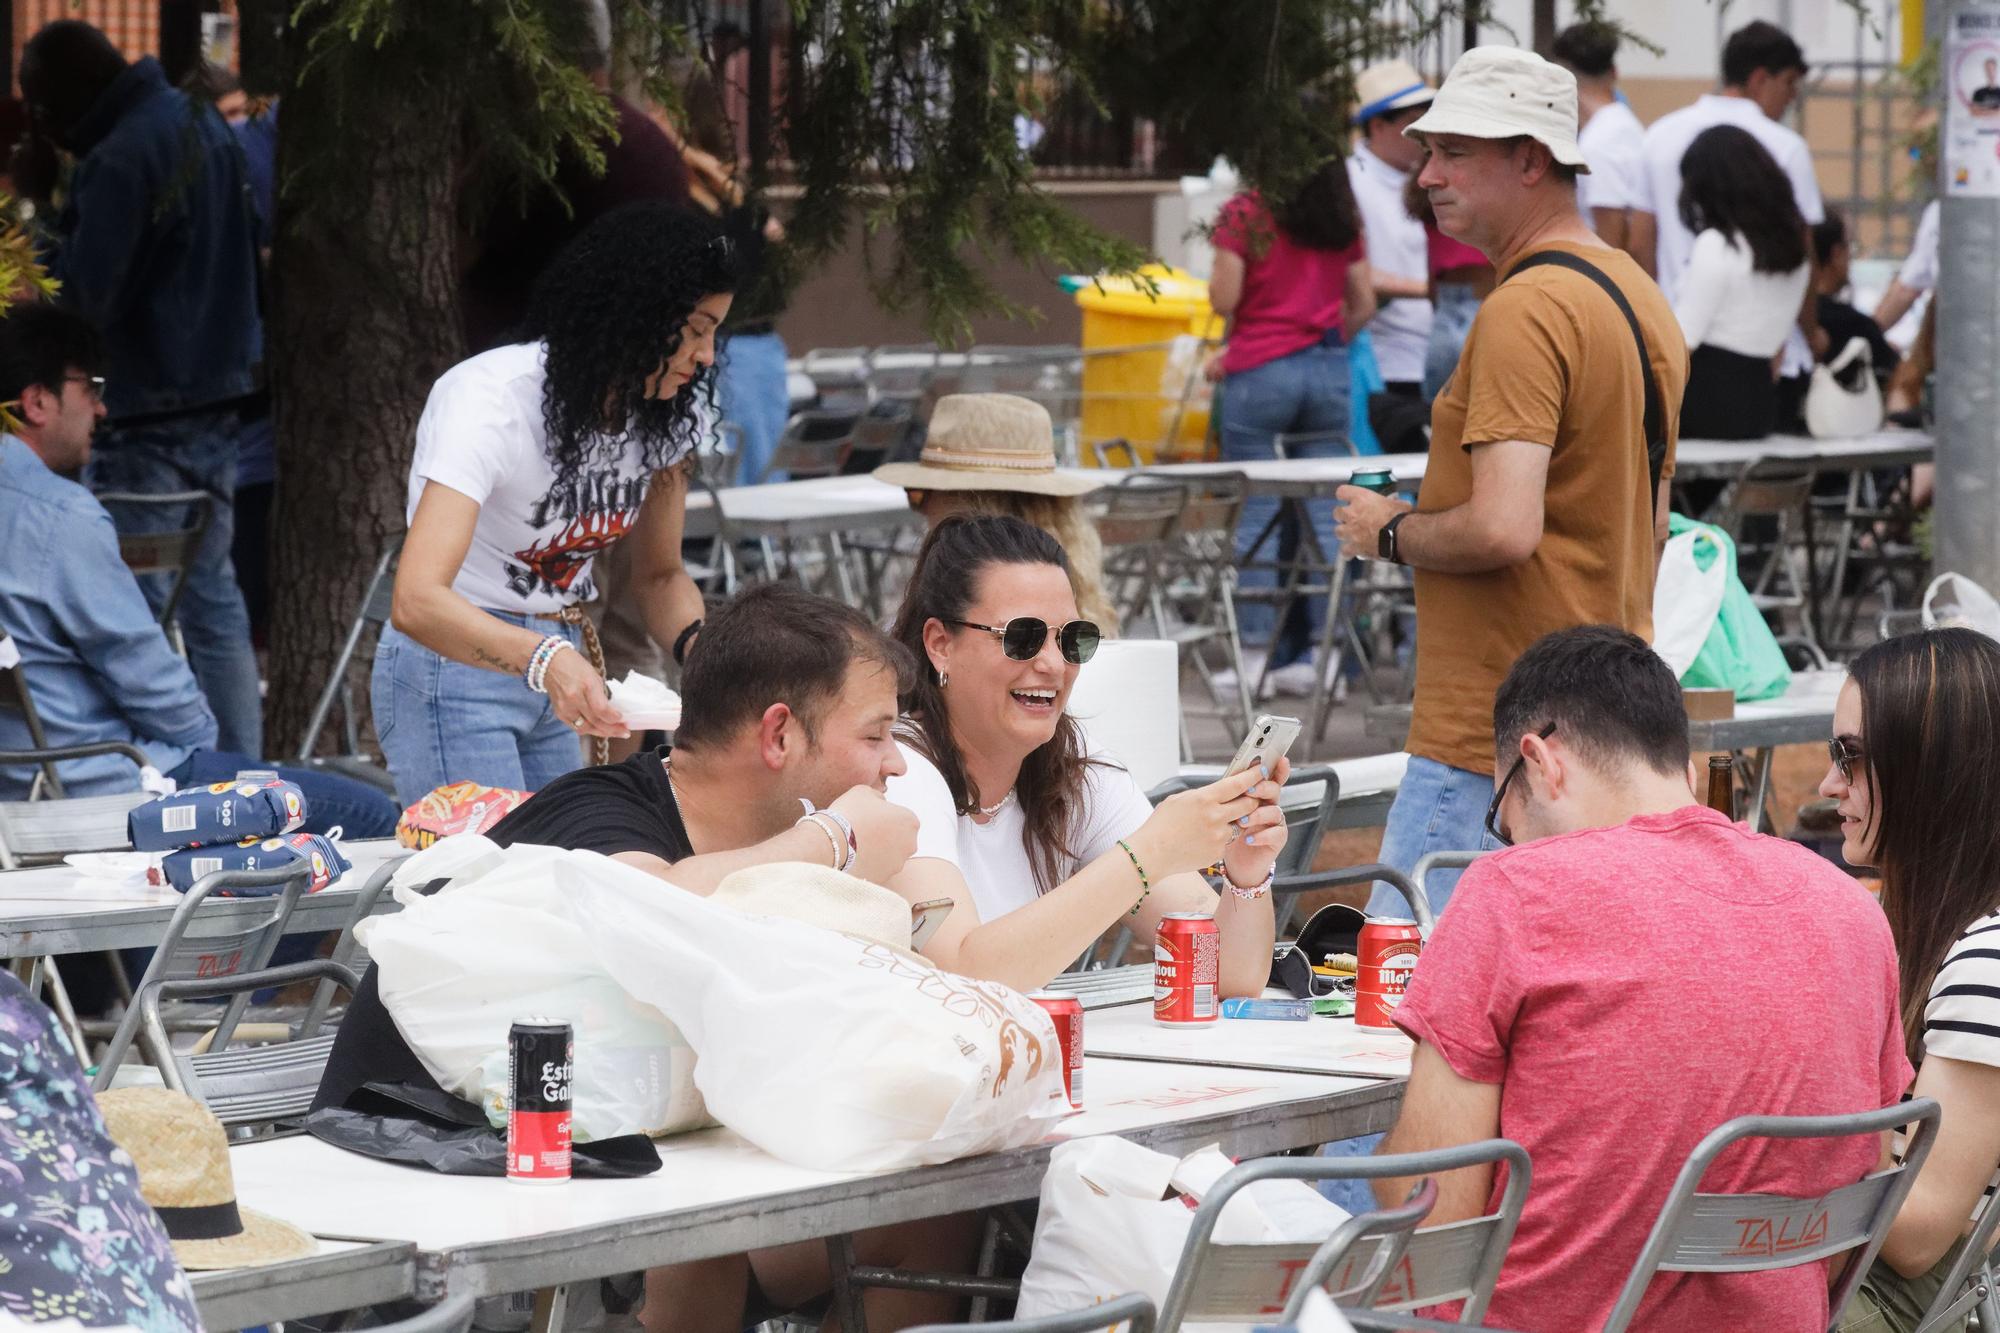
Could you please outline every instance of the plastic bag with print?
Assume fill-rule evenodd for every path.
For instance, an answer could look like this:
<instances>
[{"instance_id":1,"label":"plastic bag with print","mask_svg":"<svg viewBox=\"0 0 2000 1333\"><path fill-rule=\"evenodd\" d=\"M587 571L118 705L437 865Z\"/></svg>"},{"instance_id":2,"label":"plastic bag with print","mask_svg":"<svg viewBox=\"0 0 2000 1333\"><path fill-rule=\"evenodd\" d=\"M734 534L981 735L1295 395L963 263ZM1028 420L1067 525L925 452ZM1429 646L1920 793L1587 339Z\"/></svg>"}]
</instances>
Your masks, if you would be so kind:
<instances>
[{"instance_id":1,"label":"plastic bag with print","mask_svg":"<svg viewBox=\"0 0 2000 1333\"><path fill-rule=\"evenodd\" d=\"M622 989L670 1018L699 1055L693 1076L711 1114L766 1152L802 1166L837 1171L879 1171L935 1163L1037 1141L1068 1112L1053 1024L1037 1005L1003 985L942 972L915 954L796 920L749 915L686 892L666 891L642 872L588 853L571 853L544 865L560 901Z\"/></svg>"}]
</instances>

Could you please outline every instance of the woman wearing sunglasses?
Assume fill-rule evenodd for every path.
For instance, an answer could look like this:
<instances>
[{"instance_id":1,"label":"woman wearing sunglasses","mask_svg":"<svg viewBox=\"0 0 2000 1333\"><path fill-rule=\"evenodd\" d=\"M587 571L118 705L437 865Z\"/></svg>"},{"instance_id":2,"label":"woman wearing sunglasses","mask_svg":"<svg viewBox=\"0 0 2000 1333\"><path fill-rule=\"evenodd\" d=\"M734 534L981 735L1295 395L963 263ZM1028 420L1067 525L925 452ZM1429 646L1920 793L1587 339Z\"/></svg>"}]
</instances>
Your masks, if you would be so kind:
<instances>
[{"instance_id":1,"label":"woman wearing sunglasses","mask_svg":"<svg viewBox=\"0 0 2000 1333\"><path fill-rule=\"evenodd\" d=\"M1931 1153L1858 1294L1839 1321L1842 1333L1884 1333L1915 1328L1958 1254L1969 1219L1993 1194L2000 1155L2000 789L1993 776L2000 763L2000 644L1970 629L1940 629L1886 640L1856 657L1837 701L1829 770L1818 790L1838 803L1846 862L1881 872L1881 904L1898 945L1902 1010L1910 1060L1918 1070L1911 1094L1936 1098L1944 1112Z\"/></svg>"},{"instance_id":2,"label":"woman wearing sunglasses","mask_svg":"<svg viewBox=\"0 0 2000 1333\"><path fill-rule=\"evenodd\" d=\"M1047 534L1015 518L951 516L934 525L921 550L893 634L919 657L919 683L904 699L907 773L888 782L888 797L919 815L920 849L893 885L914 902L950 897L956 906L923 952L949 970L1029 989L1049 981L1113 924L1128 923L1139 942L1150 943L1161 917L1172 912L1213 912L1221 931L1220 989L1223 995L1258 994L1268 977L1275 926L1269 890L1274 862L1287 834L1277 797L1288 766L1266 776L1254 770L1172 797L1155 809L1126 770L1087 752L1080 729L1063 711L1079 669L1097 650L1099 628L1079 618L1063 549ZM1220 896L1198 873L1220 862Z\"/></svg>"}]
</instances>

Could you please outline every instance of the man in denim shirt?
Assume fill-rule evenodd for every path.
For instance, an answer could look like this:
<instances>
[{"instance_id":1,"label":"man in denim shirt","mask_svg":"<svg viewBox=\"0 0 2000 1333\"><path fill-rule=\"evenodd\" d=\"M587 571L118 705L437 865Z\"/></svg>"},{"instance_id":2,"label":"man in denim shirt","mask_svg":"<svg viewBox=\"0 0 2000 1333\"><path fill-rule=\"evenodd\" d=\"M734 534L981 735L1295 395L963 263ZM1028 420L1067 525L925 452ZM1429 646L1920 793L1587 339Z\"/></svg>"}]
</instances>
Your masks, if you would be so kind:
<instances>
[{"instance_id":1,"label":"man in denim shirt","mask_svg":"<svg viewBox=\"0 0 2000 1333\"><path fill-rule=\"evenodd\" d=\"M215 512L176 610L192 666L218 724L225 750L261 753L261 702L246 610L230 559L241 405L259 385L263 352L257 301L255 225L240 152L222 117L169 86L156 59L127 63L101 31L81 21L61 20L42 27L24 48L19 74L30 117L30 146L15 158L16 184L26 196L46 202L54 184L55 145L77 158L46 260L62 285L60 300L104 333L109 351L108 428L86 479L96 491L159 495L195 491L212 497ZM111 504L112 517L123 532L176 529L189 525L186 508ZM156 608L168 593L166 576L148 576L141 584Z\"/></svg>"},{"instance_id":2,"label":"man in denim shirt","mask_svg":"<svg viewBox=\"0 0 2000 1333\"><path fill-rule=\"evenodd\" d=\"M0 592L0 630L13 640L47 739L53 747L119 740L140 748L154 767L183 785L229 780L241 769L270 767L246 754L217 749L217 725L187 664L176 655L119 554L116 531L103 507L73 478L91 461L93 431L105 413L104 348L92 329L75 315L51 305L29 303L0 318L0 402L13 403L19 434L0 434ZM316 769L279 769L306 794L309 830L323 832L337 824L354 838L389 836L398 817L394 801L361 783ZM68 796L133 791L140 778L130 759L109 755L64 762L57 768ZM0 751L32 747L22 715L0 710ZM30 767L0 768L0 799L22 799L35 775Z\"/></svg>"}]
</instances>

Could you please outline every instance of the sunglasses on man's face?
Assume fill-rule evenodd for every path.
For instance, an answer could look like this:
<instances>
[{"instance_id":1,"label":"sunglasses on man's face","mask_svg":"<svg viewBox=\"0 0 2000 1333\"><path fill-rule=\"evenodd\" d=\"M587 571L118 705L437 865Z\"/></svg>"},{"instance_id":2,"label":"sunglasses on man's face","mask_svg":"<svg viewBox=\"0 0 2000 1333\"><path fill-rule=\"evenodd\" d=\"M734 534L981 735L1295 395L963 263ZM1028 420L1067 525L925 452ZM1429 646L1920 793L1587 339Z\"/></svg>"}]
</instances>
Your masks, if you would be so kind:
<instances>
[{"instance_id":1,"label":"sunglasses on man's face","mask_svg":"<svg viewBox=\"0 0 2000 1333\"><path fill-rule=\"evenodd\" d=\"M1089 661L1097 649L1101 637L1098 625L1080 619L1055 627L1033 617L1018 617L1009 620L1003 627L959 620L947 621L952 625L984 631L999 639L1004 655L1013 660L1030 661L1040 653L1051 630L1055 630L1059 649L1064 660L1078 666Z\"/></svg>"}]
</instances>

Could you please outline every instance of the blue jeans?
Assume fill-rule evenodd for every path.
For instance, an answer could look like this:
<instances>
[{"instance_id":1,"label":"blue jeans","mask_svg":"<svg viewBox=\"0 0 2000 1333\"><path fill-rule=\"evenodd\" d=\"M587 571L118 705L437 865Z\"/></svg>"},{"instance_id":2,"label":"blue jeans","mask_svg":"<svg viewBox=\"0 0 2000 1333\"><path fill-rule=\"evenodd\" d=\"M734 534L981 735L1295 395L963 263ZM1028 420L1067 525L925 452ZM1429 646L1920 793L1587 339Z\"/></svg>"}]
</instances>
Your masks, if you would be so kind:
<instances>
[{"instance_id":1,"label":"blue jeans","mask_svg":"<svg viewBox=\"0 0 2000 1333\"><path fill-rule=\"evenodd\" d=\"M1276 457L1276 434L1331 431L1337 438L1287 446L1290 457L1343 457L1348 452L1337 436L1349 427L1349 378L1347 350L1336 343L1315 345L1248 370L1229 374L1222 383L1221 455L1224 462L1266 460ZM1325 598L1314 598L1307 607L1307 618L1279 643L1274 623L1275 607L1267 602L1246 602L1238 608L1239 626L1245 639L1271 641L1270 666L1279 667L1308 654L1325 617ZM1235 537L1238 566L1280 505L1276 498L1254 495L1246 501ZM1331 504L1314 507L1312 525L1323 552L1330 556L1338 552ZM1280 562L1292 558L1301 536L1287 514L1275 554ZM1243 587L1275 587L1279 581L1277 569L1251 567L1239 575Z\"/></svg>"},{"instance_id":2,"label":"blue jeans","mask_svg":"<svg viewBox=\"0 0 2000 1333\"><path fill-rule=\"evenodd\" d=\"M786 424L789 412L785 341L776 333L733 334L724 339L718 363L718 399L724 421L739 427L741 450L739 484L759 483ZM784 481L784 473L774 473L770 480Z\"/></svg>"},{"instance_id":3,"label":"blue jeans","mask_svg":"<svg viewBox=\"0 0 2000 1333\"><path fill-rule=\"evenodd\" d=\"M149 425L111 429L100 437L88 468L87 483L93 491L150 494L201 491L212 497L212 521L195 555L175 612L186 647L189 664L216 718L220 751L253 755L263 753L260 682L247 609L233 566L234 501L241 421L233 410L188 415ZM113 504L106 507L121 534L176 530L190 525L189 512ZM173 584L169 575L146 575L137 580L155 611L164 605Z\"/></svg>"},{"instance_id":4,"label":"blue jeans","mask_svg":"<svg viewBox=\"0 0 2000 1333\"><path fill-rule=\"evenodd\" d=\"M403 805L411 805L442 784L469 781L493 787L533 792L584 763L583 741L567 722L556 717L547 697L530 691L520 676L486 670L443 658L392 627L385 627L377 648L371 682L371 700L377 733ZM581 649L580 630L568 623L488 610L499 619L547 634L562 634Z\"/></svg>"},{"instance_id":5,"label":"blue jeans","mask_svg":"<svg viewBox=\"0 0 2000 1333\"><path fill-rule=\"evenodd\" d=\"M198 750L167 774L184 788L228 781L245 770L272 770L281 778L298 786L305 798L306 814L303 831L324 834L338 825L346 839L392 838L400 812L395 802L378 790L360 781L321 769L268 764L241 754Z\"/></svg>"},{"instance_id":6,"label":"blue jeans","mask_svg":"<svg viewBox=\"0 0 2000 1333\"><path fill-rule=\"evenodd\" d=\"M1498 845L1485 833L1484 820L1494 792L1494 780L1489 776L1451 767L1424 757L1412 756L1390 811L1378 860L1409 875L1423 856L1432 852L1494 850ZM1374 887L1367 909L1370 916L1410 917L1413 913L1400 893L1379 881ZM1442 914L1459 877L1458 870L1438 870L1425 886L1434 913Z\"/></svg>"},{"instance_id":7,"label":"blue jeans","mask_svg":"<svg viewBox=\"0 0 2000 1333\"><path fill-rule=\"evenodd\" d=\"M1465 341L1480 307L1481 299L1469 284L1449 283L1437 286L1434 307L1434 318L1427 347L1422 386L1425 402L1433 402L1455 370Z\"/></svg>"}]
</instances>

